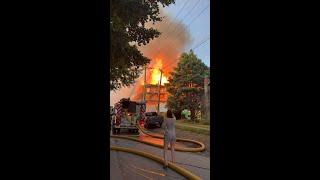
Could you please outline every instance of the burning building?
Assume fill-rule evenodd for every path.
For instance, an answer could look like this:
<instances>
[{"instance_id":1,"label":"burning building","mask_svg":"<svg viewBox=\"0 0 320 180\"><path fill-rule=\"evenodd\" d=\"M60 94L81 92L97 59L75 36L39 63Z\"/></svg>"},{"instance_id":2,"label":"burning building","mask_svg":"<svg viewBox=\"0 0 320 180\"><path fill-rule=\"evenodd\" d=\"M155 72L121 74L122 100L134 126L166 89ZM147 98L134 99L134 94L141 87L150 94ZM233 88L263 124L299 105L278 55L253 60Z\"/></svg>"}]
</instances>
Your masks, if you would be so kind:
<instances>
[{"instance_id":1,"label":"burning building","mask_svg":"<svg viewBox=\"0 0 320 180\"><path fill-rule=\"evenodd\" d=\"M165 112L166 110L166 104L168 96L166 89L164 85L164 84L169 82L168 81L166 75L161 69L163 68L162 63L162 59L159 58L155 59L155 63L153 68L150 68L150 71L147 82L147 73L145 78L146 83L144 87L145 91L145 100L147 104L147 111L158 111L158 105L159 107L159 112ZM161 85L160 82L160 78L161 80Z\"/></svg>"},{"instance_id":2,"label":"burning building","mask_svg":"<svg viewBox=\"0 0 320 180\"><path fill-rule=\"evenodd\" d=\"M151 102L157 102L159 101L162 103L167 101L167 93L165 87L166 86L161 85L160 88L160 101L159 99L159 86L157 85L151 84L147 84L146 87L146 101Z\"/></svg>"},{"instance_id":3,"label":"burning building","mask_svg":"<svg viewBox=\"0 0 320 180\"><path fill-rule=\"evenodd\" d=\"M163 21L154 24L151 22L146 24L147 28L153 28L158 30L161 32L161 36L150 41L148 44L138 47L139 51L141 51L143 55L147 57L152 61L148 64L148 68L153 68L151 69L147 69L146 75L142 74L134 85L130 87L126 87L116 92L112 92L110 100L115 102L123 97L130 97L132 100L139 101L143 100L145 94L146 95L147 105L147 111L157 111L158 105L158 101L154 100L158 99L158 84L161 77L160 98L160 112L166 111L165 105L167 100L167 93L164 86L165 83L168 83L168 79L169 75L177 64L179 58L181 54L187 46L192 40L188 31L184 24L180 21L171 18L168 14L164 13L162 9L160 9L161 16L164 17ZM144 85L146 85L146 91L150 91L144 94L145 90ZM168 29L169 26L173 28ZM160 70L160 69L162 70L162 75Z\"/></svg>"},{"instance_id":4,"label":"burning building","mask_svg":"<svg viewBox=\"0 0 320 180\"><path fill-rule=\"evenodd\" d=\"M157 111L157 107L159 102L159 111L161 112L165 112L166 110L166 104L168 96L166 89L164 85L161 85L159 88L159 85L151 84L146 84L146 96L145 94L146 100L145 98L147 105L147 111ZM160 87L160 91L159 93L159 89ZM160 94L160 99L159 97Z\"/></svg>"}]
</instances>

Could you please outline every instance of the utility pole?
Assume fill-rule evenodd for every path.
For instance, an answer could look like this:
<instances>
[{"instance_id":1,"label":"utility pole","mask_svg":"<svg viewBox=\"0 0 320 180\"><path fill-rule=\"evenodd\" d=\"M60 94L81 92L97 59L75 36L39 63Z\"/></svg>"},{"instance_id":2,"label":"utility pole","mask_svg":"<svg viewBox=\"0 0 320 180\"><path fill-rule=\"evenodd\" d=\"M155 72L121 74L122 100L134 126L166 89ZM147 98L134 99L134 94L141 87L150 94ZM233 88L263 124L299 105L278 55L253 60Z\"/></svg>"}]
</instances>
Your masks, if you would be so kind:
<instances>
[{"instance_id":1,"label":"utility pole","mask_svg":"<svg viewBox=\"0 0 320 180\"><path fill-rule=\"evenodd\" d=\"M207 75L205 75L204 80L204 104L203 102L204 114L205 120L210 121L210 113L209 104L210 106L209 101L209 88L208 83L209 85L209 79Z\"/></svg>"},{"instance_id":2,"label":"utility pole","mask_svg":"<svg viewBox=\"0 0 320 180\"><path fill-rule=\"evenodd\" d=\"M145 103L146 99L146 72L147 68L145 65L144 72L145 70L144 75L144 87L143 100Z\"/></svg>"},{"instance_id":3,"label":"utility pole","mask_svg":"<svg viewBox=\"0 0 320 180\"><path fill-rule=\"evenodd\" d=\"M159 68L160 72L160 81L158 87L158 115L160 112L160 92L161 86L162 74L162 70L160 69Z\"/></svg>"}]
</instances>

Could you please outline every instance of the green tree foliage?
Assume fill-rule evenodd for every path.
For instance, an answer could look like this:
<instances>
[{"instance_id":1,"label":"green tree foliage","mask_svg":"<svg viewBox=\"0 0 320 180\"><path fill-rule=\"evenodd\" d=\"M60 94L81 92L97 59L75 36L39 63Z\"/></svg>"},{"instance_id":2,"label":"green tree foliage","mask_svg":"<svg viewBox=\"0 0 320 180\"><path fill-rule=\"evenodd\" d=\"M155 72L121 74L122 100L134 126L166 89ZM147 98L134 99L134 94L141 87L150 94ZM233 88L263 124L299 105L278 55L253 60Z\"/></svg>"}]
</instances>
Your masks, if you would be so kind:
<instances>
[{"instance_id":1,"label":"green tree foliage","mask_svg":"<svg viewBox=\"0 0 320 180\"><path fill-rule=\"evenodd\" d=\"M154 23L163 19L159 15L159 5L167 6L174 2L174 0L111 0L110 4L111 6L111 16L110 29L111 43L110 56L111 60L110 65L110 90L115 90L120 88L123 86L128 86L133 83L136 78L138 78L141 72L140 68L151 61L138 50L136 45L131 45L128 43L134 43L139 46L143 44L146 45L151 40L159 36L161 34L156 29L150 28L146 28L145 25L148 21Z\"/></svg>"},{"instance_id":2,"label":"green tree foliage","mask_svg":"<svg viewBox=\"0 0 320 180\"><path fill-rule=\"evenodd\" d=\"M183 53L180 58L177 66L171 74L168 85L166 83L166 87L169 94L167 104L167 106L175 111L180 111L184 109L189 109L191 113L191 119L196 121L196 112L200 110L201 106L201 99L204 93L204 77L209 74L209 68L199 59L195 55L192 50L188 53Z\"/></svg>"}]
</instances>

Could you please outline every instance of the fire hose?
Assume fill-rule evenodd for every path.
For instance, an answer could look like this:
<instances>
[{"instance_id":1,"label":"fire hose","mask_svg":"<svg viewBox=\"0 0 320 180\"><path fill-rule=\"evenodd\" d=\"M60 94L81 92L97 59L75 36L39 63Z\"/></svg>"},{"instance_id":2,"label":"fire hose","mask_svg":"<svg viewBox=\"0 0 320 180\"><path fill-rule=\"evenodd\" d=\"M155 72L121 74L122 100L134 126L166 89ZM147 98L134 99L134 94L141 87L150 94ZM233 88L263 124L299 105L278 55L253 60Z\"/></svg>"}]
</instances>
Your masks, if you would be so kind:
<instances>
[{"instance_id":1,"label":"fire hose","mask_svg":"<svg viewBox=\"0 0 320 180\"><path fill-rule=\"evenodd\" d=\"M178 138L177 137L176 141L181 142L187 142L196 144L201 147L190 148L180 147L176 147L175 150L183 152L201 152L205 150L205 145L202 143L198 141L188 139ZM163 148L163 144L158 144L150 142L140 140L135 138L122 135L112 135L109 137L115 138L119 138L126 139L142 143L156 147L161 148ZM137 125L137 126L140 130L142 132L147 135L151 137L162 139L165 137L162 135L151 134L147 132L142 128L141 129L140 125Z\"/></svg>"},{"instance_id":2,"label":"fire hose","mask_svg":"<svg viewBox=\"0 0 320 180\"><path fill-rule=\"evenodd\" d=\"M112 145L111 150L127 152L127 153L131 153L145 157L153 160L162 164L164 163L164 160L160 157L144 152L129 148L121 147L117 146L113 146ZM196 144L200 147L193 148L189 148L177 147L174 149L178 151L189 152L200 152L205 150L205 147L203 143L196 141L188 139L177 138L176 140L182 142L187 142ZM201 178L187 170L174 164L169 162L168 164L169 168L170 168L175 171L189 179L197 179L195 180L201 179ZM142 143L160 148L164 148L163 144L159 144L146 141L139 140L139 139L127 136L119 135L111 135L111 138L120 138L135 141ZM164 139L164 136L155 134L151 134L146 131L138 124L137 127L143 133L151 137L155 138Z\"/></svg>"},{"instance_id":3,"label":"fire hose","mask_svg":"<svg viewBox=\"0 0 320 180\"><path fill-rule=\"evenodd\" d=\"M116 146L111 146L111 150L121 151L124 152L131 153L144 157L146 157L155 161L162 164L164 163L164 160L161 158L157 156L153 155L149 153L144 152L129 148L120 147ZM188 179L193 180L201 180L201 178L189 171L185 169L174 164L175 163L168 162L168 167L177 172Z\"/></svg>"},{"instance_id":4,"label":"fire hose","mask_svg":"<svg viewBox=\"0 0 320 180\"><path fill-rule=\"evenodd\" d=\"M145 157L146 157L162 164L164 163L164 160L161 158L151 154L133 149L116 146L111 146L111 150L121 151L131 153ZM190 148L176 147L175 150L185 152L200 152L205 150L205 145L202 143L194 140L179 138L175 139L181 142L185 142L194 143L200 146L201 147L194 148ZM189 179L199 180L201 178L187 170L174 164L170 162L168 162L168 167L172 169L185 177ZM122 135L112 135L109 137L114 138L118 138L130 140L142 143L156 147L161 148L163 148L163 145L145 141L140 140L133 137L126 136ZM151 137L162 139L165 137L163 135L151 134L147 132L139 125L137 125L137 128L142 132L147 135Z\"/></svg>"}]
</instances>

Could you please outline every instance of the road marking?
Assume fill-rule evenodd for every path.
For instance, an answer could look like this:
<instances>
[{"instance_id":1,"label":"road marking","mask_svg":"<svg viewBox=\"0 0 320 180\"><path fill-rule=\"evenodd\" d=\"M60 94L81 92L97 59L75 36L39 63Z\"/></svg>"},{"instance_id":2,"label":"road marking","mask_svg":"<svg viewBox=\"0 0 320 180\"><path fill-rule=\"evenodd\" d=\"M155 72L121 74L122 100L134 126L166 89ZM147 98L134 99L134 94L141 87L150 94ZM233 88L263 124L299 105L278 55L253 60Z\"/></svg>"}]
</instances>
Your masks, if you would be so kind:
<instances>
[{"instance_id":1,"label":"road marking","mask_svg":"<svg viewBox=\"0 0 320 180\"><path fill-rule=\"evenodd\" d=\"M126 167L126 169L130 170L130 171L135 173L141 176L147 178L145 179L149 179L153 180L154 179L150 177L140 173L136 172L129 168L130 167L125 165L124 167Z\"/></svg>"},{"instance_id":2,"label":"road marking","mask_svg":"<svg viewBox=\"0 0 320 180\"><path fill-rule=\"evenodd\" d=\"M194 167L203 169L208 170L210 170L210 168L207 168L193 165L183 163L177 162L174 163L185 165Z\"/></svg>"},{"instance_id":3,"label":"road marking","mask_svg":"<svg viewBox=\"0 0 320 180\"><path fill-rule=\"evenodd\" d=\"M124 152L131 153L144 157L146 157L155 161L163 165L164 161L161 157L145 152L137 150L131 148L127 148L119 146L111 146L111 150L122 151ZM200 180L202 179L198 176L194 174L188 170L184 168L174 164L175 163L168 162L168 167L177 172L183 176L189 179Z\"/></svg>"},{"instance_id":4,"label":"road marking","mask_svg":"<svg viewBox=\"0 0 320 180\"><path fill-rule=\"evenodd\" d=\"M142 171L154 174L161 176L163 176L163 177L167 175L162 173L151 171L152 170L147 170L140 168L136 166L130 165L131 166L134 168L138 169Z\"/></svg>"}]
</instances>

